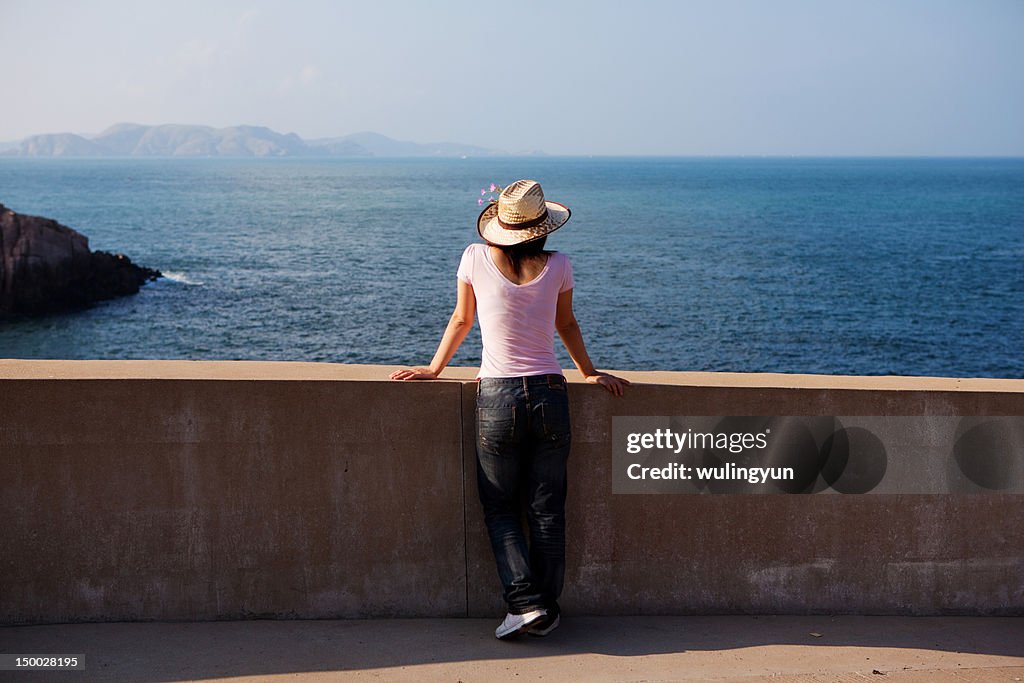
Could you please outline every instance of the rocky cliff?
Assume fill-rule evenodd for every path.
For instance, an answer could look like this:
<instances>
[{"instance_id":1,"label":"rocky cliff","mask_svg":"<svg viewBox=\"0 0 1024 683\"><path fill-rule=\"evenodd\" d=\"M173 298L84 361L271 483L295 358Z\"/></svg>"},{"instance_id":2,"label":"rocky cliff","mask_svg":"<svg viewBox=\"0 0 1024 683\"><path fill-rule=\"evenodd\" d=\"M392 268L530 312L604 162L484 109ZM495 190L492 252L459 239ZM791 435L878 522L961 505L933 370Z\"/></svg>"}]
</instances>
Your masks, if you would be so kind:
<instances>
[{"instance_id":1,"label":"rocky cliff","mask_svg":"<svg viewBox=\"0 0 1024 683\"><path fill-rule=\"evenodd\" d=\"M101 251L90 251L86 236L51 219L18 214L0 204L0 317L35 315L89 306L93 302L136 293L142 284L161 276L159 271L133 264L127 256Z\"/></svg>"}]
</instances>

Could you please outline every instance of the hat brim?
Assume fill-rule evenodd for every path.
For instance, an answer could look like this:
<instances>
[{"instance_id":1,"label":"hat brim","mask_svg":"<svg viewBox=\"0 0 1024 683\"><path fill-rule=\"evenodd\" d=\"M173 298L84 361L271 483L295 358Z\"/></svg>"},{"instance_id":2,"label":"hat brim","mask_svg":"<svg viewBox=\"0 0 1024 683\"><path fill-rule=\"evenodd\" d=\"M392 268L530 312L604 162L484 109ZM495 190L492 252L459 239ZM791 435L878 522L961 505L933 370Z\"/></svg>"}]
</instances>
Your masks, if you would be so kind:
<instances>
[{"instance_id":1,"label":"hat brim","mask_svg":"<svg viewBox=\"0 0 1024 683\"><path fill-rule=\"evenodd\" d=\"M510 246L527 242L543 237L558 229L568 221L571 215L571 210L567 207L556 202L546 201L547 215L544 221L531 227L520 229L509 229L501 226L497 216L498 206L496 202L492 202L483 210L478 218L478 233L480 237L490 244L498 246Z\"/></svg>"}]
</instances>

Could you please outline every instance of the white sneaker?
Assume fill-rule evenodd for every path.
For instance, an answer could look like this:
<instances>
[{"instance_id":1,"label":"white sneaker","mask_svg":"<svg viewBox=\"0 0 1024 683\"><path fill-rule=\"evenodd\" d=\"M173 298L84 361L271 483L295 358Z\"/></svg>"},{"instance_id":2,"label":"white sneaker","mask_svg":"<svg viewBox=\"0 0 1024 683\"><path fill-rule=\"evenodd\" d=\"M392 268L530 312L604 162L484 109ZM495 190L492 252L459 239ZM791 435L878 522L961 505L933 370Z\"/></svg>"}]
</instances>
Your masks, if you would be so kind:
<instances>
[{"instance_id":1,"label":"white sneaker","mask_svg":"<svg viewBox=\"0 0 1024 683\"><path fill-rule=\"evenodd\" d=\"M529 629L529 627L548 614L545 609L538 609L519 615L508 613L501 624L496 628L495 634L498 639L503 639L512 637L521 633Z\"/></svg>"},{"instance_id":2,"label":"white sneaker","mask_svg":"<svg viewBox=\"0 0 1024 683\"><path fill-rule=\"evenodd\" d=\"M549 621L545 619L536 622L534 628L532 628L527 632L532 636L546 636L558 627L560 623L560 614L556 614L553 620Z\"/></svg>"}]
</instances>

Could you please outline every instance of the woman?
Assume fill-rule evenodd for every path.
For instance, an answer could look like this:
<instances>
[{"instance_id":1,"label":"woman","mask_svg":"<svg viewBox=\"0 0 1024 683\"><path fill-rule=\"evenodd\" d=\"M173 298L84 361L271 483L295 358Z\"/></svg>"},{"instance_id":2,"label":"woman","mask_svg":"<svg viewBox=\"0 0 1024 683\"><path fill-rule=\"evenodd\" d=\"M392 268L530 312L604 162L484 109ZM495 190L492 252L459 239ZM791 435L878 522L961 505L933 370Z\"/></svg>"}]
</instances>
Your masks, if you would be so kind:
<instances>
[{"instance_id":1,"label":"woman","mask_svg":"<svg viewBox=\"0 0 1024 683\"><path fill-rule=\"evenodd\" d=\"M479 495L509 612L495 633L500 640L526 632L543 637L560 624L558 598L562 589L565 565L565 530L566 464L571 442L567 385L554 352L553 335L556 329L583 377L620 397L629 381L596 371L588 355L572 307L573 276L569 259L563 253L543 251L547 235L565 224L571 213L566 206L545 200L541 186L533 180L519 180L502 190L496 203L489 204L478 218L478 232L487 244L472 244L464 251L458 271L457 305L430 366L395 371L389 377L399 380L435 379L447 365L473 324L475 312L479 310L483 350L477 388L477 468ZM524 506L530 533L528 544L521 522Z\"/></svg>"}]
</instances>

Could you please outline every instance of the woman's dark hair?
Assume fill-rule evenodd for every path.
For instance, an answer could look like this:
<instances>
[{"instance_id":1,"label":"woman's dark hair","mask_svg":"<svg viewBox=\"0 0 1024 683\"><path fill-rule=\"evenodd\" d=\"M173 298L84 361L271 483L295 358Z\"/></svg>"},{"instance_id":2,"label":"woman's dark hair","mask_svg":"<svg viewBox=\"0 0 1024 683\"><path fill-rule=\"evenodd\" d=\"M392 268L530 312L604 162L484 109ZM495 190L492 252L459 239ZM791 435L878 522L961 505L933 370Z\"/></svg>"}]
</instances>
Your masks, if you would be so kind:
<instances>
[{"instance_id":1,"label":"woman's dark hair","mask_svg":"<svg viewBox=\"0 0 1024 683\"><path fill-rule=\"evenodd\" d=\"M514 275L518 278L521 273L521 264L526 261L541 255L554 253L544 249L547 235L543 237L523 243L509 246L497 245L509 259Z\"/></svg>"}]
</instances>

